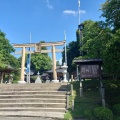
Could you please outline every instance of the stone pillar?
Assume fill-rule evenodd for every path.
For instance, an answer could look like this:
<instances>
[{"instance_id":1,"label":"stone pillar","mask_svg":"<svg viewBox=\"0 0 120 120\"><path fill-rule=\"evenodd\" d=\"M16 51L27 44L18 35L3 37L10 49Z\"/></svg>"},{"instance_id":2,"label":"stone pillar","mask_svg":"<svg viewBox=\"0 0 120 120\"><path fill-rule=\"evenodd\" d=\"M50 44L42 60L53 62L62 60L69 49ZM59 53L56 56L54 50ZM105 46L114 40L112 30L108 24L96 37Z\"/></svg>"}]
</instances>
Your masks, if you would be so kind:
<instances>
[{"instance_id":1,"label":"stone pillar","mask_svg":"<svg viewBox=\"0 0 120 120\"><path fill-rule=\"evenodd\" d=\"M19 83L26 83L24 80L24 74L25 62L25 47L23 47L22 54L22 59L21 68L20 81L17 82Z\"/></svg>"},{"instance_id":2,"label":"stone pillar","mask_svg":"<svg viewBox=\"0 0 120 120\"><path fill-rule=\"evenodd\" d=\"M59 80L57 80L57 76L56 67L56 57L55 50L55 46L53 44L52 49L52 53L53 65L53 78L52 82L56 82L55 83L57 82L58 84Z\"/></svg>"},{"instance_id":3,"label":"stone pillar","mask_svg":"<svg viewBox=\"0 0 120 120\"><path fill-rule=\"evenodd\" d=\"M3 83L4 74L6 73L2 72L1 75L1 83Z\"/></svg>"}]
</instances>

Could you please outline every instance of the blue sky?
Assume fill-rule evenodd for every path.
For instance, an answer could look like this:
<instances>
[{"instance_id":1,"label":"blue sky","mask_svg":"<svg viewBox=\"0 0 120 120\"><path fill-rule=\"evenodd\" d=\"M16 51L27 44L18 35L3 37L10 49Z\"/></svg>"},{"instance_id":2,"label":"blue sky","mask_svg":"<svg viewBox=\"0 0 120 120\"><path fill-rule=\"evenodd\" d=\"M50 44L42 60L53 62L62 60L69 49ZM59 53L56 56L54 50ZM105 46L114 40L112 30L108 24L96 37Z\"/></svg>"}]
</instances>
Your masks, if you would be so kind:
<instances>
[{"instance_id":1,"label":"blue sky","mask_svg":"<svg viewBox=\"0 0 120 120\"><path fill-rule=\"evenodd\" d=\"M32 43L35 43L40 41L43 40L46 42L51 42L62 41L64 38L64 31L66 31L67 44L72 41L76 41L76 30L78 27L78 0L0 0L0 9L1 13L0 18L0 30L6 33L6 38L9 39L10 43L29 43L29 35L31 31L32 37ZM89 19L97 21L102 19L103 18L99 18L101 14L101 11L99 11L100 5L101 4L105 2L105 0L80 0L81 17L80 20L82 22ZM56 56L57 56L57 60L61 59L61 53L57 53Z\"/></svg>"}]
</instances>

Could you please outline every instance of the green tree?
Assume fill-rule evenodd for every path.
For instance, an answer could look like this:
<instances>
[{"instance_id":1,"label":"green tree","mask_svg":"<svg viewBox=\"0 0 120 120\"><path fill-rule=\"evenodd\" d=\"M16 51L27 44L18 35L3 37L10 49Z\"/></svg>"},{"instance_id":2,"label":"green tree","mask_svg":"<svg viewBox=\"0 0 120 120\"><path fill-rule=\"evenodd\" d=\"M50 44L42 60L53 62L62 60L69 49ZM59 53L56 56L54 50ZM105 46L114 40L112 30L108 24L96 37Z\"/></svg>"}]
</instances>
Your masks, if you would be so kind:
<instances>
[{"instance_id":1,"label":"green tree","mask_svg":"<svg viewBox=\"0 0 120 120\"><path fill-rule=\"evenodd\" d=\"M81 48L82 52L83 50L85 54L84 53L84 57L89 58L103 58L104 56L104 52L106 48L106 46L108 42L110 39L111 35L111 31L110 29L105 27L103 23L104 22L99 21L95 22L90 20L89 21L85 21L84 24L85 28L84 26L83 35L83 46Z\"/></svg>"},{"instance_id":2,"label":"green tree","mask_svg":"<svg viewBox=\"0 0 120 120\"><path fill-rule=\"evenodd\" d=\"M18 60L12 55L10 54L15 51L13 47L9 42L9 41L5 36L5 32L4 34L1 30L0 32L0 64L1 68L3 68L7 65L11 65L13 67L17 68L19 65Z\"/></svg>"},{"instance_id":3,"label":"green tree","mask_svg":"<svg viewBox=\"0 0 120 120\"><path fill-rule=\"evenodd\" d=\"M105 65L104 63L106 73L111 75L115 76L116 79L119 75L120 76L119 72L120 74L120 29L116 31L116 32L111 39L111 42L110 40L106 47L106 50L104 54L104 61Z\"/></svg>"},{"instance_id":4,"label":"green tree","mask_svg":"<svg viewBox=\"0 0 120 120\"><path fill-rule=\"evenodd\" d=\"M48 55L37 53L38 54L33 54L31 57L31 69L34 70L37 74L38 70L41 74L42 73L45 71L50 70L52 66L52 62L50 57Z\"/></svg>"},{"instance_id":5,"label":"green tree","mask_svg":"<svg viewBox=\"0 0 120 120\"><path fill-rule=\"evenodd\" d=\"M48 53L44 53L40 54L42 53L38 53L36 54L32 54L31 57L31 69L37 73L39 71L41 73L45 72L46 71L51 69L52 67L52 60L51 59L48 55ZM43 47L40 49L44 50L47 50L47 47ZM45 43L45 41L40 41L41 43Z\"/></svg>"},{"instance_id":6,"label":"green tree","mask_svg":"<svg viewBox=\"0 0 120 120\"><path fill-rule=\"evenodd\" d=\"M120 28L120 0L106 0L106 2L105 3L101 5L102 15L101 16L105 17L106 21L106 24L112 28L114 28L116 30Z\"/></svg>"}]
</instances>

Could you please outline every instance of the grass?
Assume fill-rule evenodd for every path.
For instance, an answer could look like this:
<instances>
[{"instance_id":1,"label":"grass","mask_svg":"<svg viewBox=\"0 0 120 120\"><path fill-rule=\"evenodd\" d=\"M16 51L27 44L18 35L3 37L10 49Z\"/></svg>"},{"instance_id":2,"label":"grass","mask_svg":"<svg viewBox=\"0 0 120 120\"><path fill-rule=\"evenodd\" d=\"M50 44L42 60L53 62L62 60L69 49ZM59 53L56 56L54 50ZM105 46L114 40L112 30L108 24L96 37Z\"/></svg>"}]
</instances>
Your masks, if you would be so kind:
<instances>
[{"instance_id":1,"label":"grass","mask_svg":"<svg viewBox=\"0 0 120 120\"><path fill-rule=\"evenodd\" d=\"M69 99L70 104L70 108L67 113L66 113L64 117L65 119L66 120L73 120L73 118L79 118L77 119L83 118L84 120L85 116L85 113L88 113L88 117L92 120L95 120L94 116L92 111L97 107L101 106L101 104L99 88L100 85L99 80L85 80L87 81L83 81L83 97L80 97L79 86L79 81L71 83L73 84L74 93L72 97L71 95ZM120 80L119 82L117 81L110 81L104 80L106 81L103 81L105 88L105 92L107 92L108 92L109 89L109 95L106 93L105 95L106 101L106 107L109 107L111 109L113 104L110 103L110 100L114 100L115 98L116 102L117 103L118 103L120 99L120 95L119 94L120 92L116 92L117 88L119 88L120 88ZM74 111L72 111L71 106L72 105L71 102L74 98ZM114 120L120 120L120 116L118 116L114 115ZM118 97L116 98L115 96L111 96L111 94L114 94ZM116 90L113 89L115 89L116 87ZM109 97L109 100L108 98Z\"/></svg>"},{"instance_id":2,"label":"grass","mask_svg":"<svg viewBox=\"0 0 120 120\"><path fill-rule=\"evenodd\" d=\"M72 120L74 118L84 118L84 112L87 110L92 110L96 107L101 105L99 105L100 103L100 98L98 86L96 87L95 83L96 84L97 84L95 80L93 84L91 83L89 82L91 81L83 81L84 90L83 91L83 97L80 97L79 86L79 81L71 83L73 84L74 93L72 98L71 96L69 100L70 102L70 106L71 106L71 102L73 98L74 100L74 111L72 111L71 107L66 114L65 115L65 120Z\"/></svg>"}]
</instances>

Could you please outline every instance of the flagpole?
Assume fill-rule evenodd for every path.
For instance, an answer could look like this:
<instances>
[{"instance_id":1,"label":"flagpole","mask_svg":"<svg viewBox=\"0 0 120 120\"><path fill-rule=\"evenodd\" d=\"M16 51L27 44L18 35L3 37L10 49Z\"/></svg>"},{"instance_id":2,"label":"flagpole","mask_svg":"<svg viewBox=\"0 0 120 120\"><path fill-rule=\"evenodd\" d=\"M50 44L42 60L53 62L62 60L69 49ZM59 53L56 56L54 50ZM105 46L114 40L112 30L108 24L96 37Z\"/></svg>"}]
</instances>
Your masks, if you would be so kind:
<instances>
[{"instance_id":1,"label":"flagpole","mask_svg":"<svg viewBox=\"0 0 120 120\"><path fill-rule=\"evenodd\" d=\"M80 25L80 0L78 0L78 25Z\"/></svg>"},{"instance_id":2,"label":"flagpole","mask_svg":"<svg viewBox=\"0 0 120 120\"><path fill-rule=\"evenodd\" d=\"M79 36L80 48L81 46L81 41L82 43L81 38L81 32L79 27L80 25L80 21L81 23L80 18L80 0L78 0L78 24ZM81 49L80 51L80 56L81 54Z\"/></svg>"},{"instance_id":3,"label":"flagpole","mask_svg":"<svg viewBox=\"0 0 120 120\"><path fill-rule=\"evenodd\" d=\"M30 52L29 63L30 61L29 65L30 63L29 68L29 84L30 82L30 78L31 68L30 70L31 62L31 54ZM31 43L31 31L30 33L30 45ZM31 47L29 50L31 51Z\"/></svg>"},{"instance_id":4,"label":"flagpole","mask_svg":"<svg viewBox=\"0 0 120 120\"><path fill-rule=\"evenodd\" d=\"M66 46L66 32L64 30L64 34L65 44L65 62L67 66L67 59Z\"/></svg>"}]
</instances>

